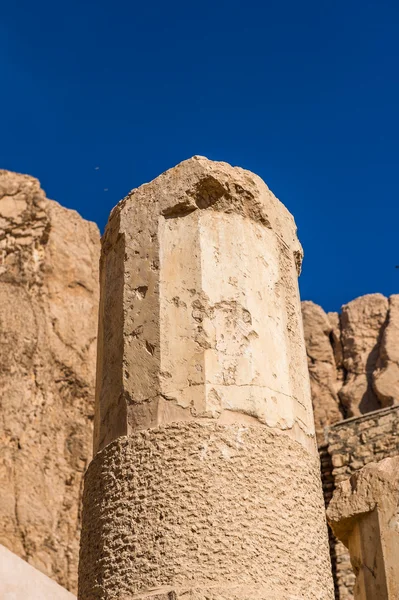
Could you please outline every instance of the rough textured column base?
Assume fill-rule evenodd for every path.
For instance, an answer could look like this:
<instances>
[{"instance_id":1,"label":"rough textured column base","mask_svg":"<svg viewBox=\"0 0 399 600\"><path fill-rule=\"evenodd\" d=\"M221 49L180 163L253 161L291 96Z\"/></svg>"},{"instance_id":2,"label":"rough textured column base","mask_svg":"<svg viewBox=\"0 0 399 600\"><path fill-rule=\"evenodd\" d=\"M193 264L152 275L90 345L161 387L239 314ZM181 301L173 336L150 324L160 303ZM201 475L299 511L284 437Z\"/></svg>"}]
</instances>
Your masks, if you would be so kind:
<instances>
[{"instance_id":1,"label":"rough textured column base","mask_svg":"<svg viewBox=\"0 0 399 600\"><path fill-rule=\"evenodd\" d=\"M127 600L143 598L202 600L325 600L333 598L326 530L318 461L298 443L265 427L224 426L206 420L202 422L179 423L142 431L115 440L98 453L86 474L78 596L80 600Z\"/></svg>"}]
</instances>

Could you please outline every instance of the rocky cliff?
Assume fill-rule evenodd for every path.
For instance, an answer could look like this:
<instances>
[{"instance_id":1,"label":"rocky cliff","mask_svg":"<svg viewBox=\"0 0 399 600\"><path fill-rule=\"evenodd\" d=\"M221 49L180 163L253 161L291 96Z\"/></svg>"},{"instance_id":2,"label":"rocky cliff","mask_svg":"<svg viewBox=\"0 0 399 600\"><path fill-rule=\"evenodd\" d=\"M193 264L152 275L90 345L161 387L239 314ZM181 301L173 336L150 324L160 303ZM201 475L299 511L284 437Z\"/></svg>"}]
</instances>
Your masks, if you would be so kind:
<instances>
[{"instance_id":1,"label":"rocky cliff","mask_svg":"<svg viewBox=\"0 0 399 600\"><path fill-rule=\"evenodd\" d=\"M80 503L83 473L91 455L98 296L98 265L100 238L96 225L83 220L77 213L47 199L37 180L31 177L0 170L0 490L0 543L70 590L76 591L76 583L80 524Z\"/></svg>"},{"instance_id":2,"label":"rocky cliff","mask_svg":"<svg viewBox=\"0 0 399 600\"><path fill-rule=\"evenodd\" d=\"M315 419L319 442L323 441L323 430L325 426L346 418L363 414L384 407L399 403L399 295L393 295L389 299L380 294L370 294L358 298L343 306L341 313L325 313L321 307L311 302L302 302L302 309Z\"/></svg>"},{"instance_id":3,"label":"rocky cliff","mask_svg":"<svg viewBox=\"0 0 399 600\"><path fill-rule=\"evenodd\" d=\"M91 457L98 295L98 265L100 239L97 227L45 197L38 181L28 176L0 170L0 543L70 590L76 591L77 564L80 529L80 507L83 473ZM303 317L316 425L319 441L323 442L323 428L331 423L399 402L399 295L386 298L378 293L358 298L343 307L341 313L328 313L312 302L302 302Z\"/></svg>"}]
</instances>

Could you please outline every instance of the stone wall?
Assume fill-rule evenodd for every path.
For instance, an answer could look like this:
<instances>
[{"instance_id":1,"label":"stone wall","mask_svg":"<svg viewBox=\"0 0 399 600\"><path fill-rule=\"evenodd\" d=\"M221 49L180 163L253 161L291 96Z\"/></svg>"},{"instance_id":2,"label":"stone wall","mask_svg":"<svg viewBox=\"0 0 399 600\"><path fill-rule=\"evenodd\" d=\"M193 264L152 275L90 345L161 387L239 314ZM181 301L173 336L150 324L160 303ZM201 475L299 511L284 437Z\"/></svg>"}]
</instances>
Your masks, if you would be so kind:
<instances>
[{"instance_id":1,"label":"stone wall","mask_svg":"<svg viewBox=\"0 0 399 600\"><path fill-rule=\"evenodd\" d=\"M366 464L399 454L398 436L399 414L399 294L387 298L380 294L370 294L356 299L343 306L341 313L326 313L320 306L308 301L301 303L311 385L315 424L321 462L324 497L327 508L336 484L349 477ZM330 530L329 535L331 559L337 600L348 600L353 598L353 588L355 580L346 548L336 540Z\"/></svg>"},{"instance_id":2,"label":"stone wall","mask_svg":"<svg viewBox=\"0 0 399 600\"><path fill-rule=\"evenodd\" d=\"M31 177L0 170L0 504L0 543L69 590L76 591L82 484L82 478L91 454L98 298L98 266L100 238L97 226L84 220L74 211L68 210L46 197L37 180Z\"/></svg>"},{"instance_id":3,"label":"stone wall","mask_svg":"<svg viewBox=\"0 0 399 600\"><path fill-rule=\"evenodd\" d=\"M326 443L320 446L323 486L326 504L330 501L334 486L346 479L365 465L385 458L399 455L399 406L394 406L389 408L381 409L362 416L348 419L335 424L326 429ZM336 589L336 597L340 600L351 600L353 596L353 590L355 579L351 566L348 552L345 547L330 534L330 544Z\"/></svg>"}]
</instances>

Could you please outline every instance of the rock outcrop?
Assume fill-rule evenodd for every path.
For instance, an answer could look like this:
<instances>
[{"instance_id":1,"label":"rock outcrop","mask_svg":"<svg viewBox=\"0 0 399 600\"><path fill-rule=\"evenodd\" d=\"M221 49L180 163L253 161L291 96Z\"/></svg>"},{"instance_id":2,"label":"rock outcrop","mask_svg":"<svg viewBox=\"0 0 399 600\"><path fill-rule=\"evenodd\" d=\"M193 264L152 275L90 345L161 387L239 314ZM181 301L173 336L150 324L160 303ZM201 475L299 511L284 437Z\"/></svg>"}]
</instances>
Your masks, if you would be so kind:
<instances>
[{"instance_id":1,"label":"rock outcrop","mask_svg":"<svg viewBox=\"0 0 399 600\"><path fill-rule=\"evenodd\" d=\"M302 302L302 309L316 427L319 443L323 441L323 433L324 427L345 418L356 416L384 407L399 404L399 295L393 295L389 299L380 294L370 294L358 298L343 306L341 314L333 313L326 314L321 307L311 302Z\"/></svg>"},{"instance_id":2,"label":"rock outcrop","mask_svg":"<svg viewBox=\"0 0 399 600\"><path fill-rule=\"evenodd\" d=\"M71 591L76 591L82 476L91 455L91 446L97 325L99 233L95 224L84 221L75 211L68 210L47 198L35 178L0 170L0 490L0 543Z\"/></svg>"},{"instance_id":3,"label":"rock outcrop","mask_svg":"<svg viewBox=\"0 0 399 600\"><path fill-rule=\"evenodd\" d=\"M330 502L336 487L353 477L352 481L356 481L356 473L370 463L380 462L387 458L397 457L398 453L399 425L399 404L366 414L356 418L342 421L329 427L326 432L326 438L327 446L321 447L322 478L326 504ZM337 600L353 600L353 593L355 585L355 578L347 548L333 536L331 531L331 552L333 572L337 591Z\"/></svg>"},{"instance_id":4,"label":"rock outcrop","mask_svg":"<svg viewBox=\"0 0 399 600\"><path fill-rule=\"evenodd\" d=\"M380 345L379 359L374 378L374 389L380 403L383 407L399 403L399 295L394 295L389 298L389 303L386 327L383 333Z\"/></svg>"},{"instance_id":5,"label":"rock outcrop","mask_svg":"<svg viewBox=\"0 0 399 600\"><path fill-rule=\"evenodd\" d=\"M325 426L342 419L342 413L338 396L340 381L333 347L340 345L340 336L336 333L337 343L332 339L334 327L328 316L321 307L306 300L302 305L302 310L305 339L307 353L316 430L319 443L323 442L323 431Z\"/></svg>"},{"instance_id":6,"label":"rock outcrop","mask_svg":"<svg viewBox=\"0 0 399 600\"><path fill-rule=\"evenodd\" d=\"M344 383L339 393L346 416L351 417L382 408L373 386L374 375L379 357L380 345L388 312L388 299L380 294L370 294L358 298L343 306L341 317L341 337L343 352L343 362L345 373Z\"/></svg>"}]
</instances>

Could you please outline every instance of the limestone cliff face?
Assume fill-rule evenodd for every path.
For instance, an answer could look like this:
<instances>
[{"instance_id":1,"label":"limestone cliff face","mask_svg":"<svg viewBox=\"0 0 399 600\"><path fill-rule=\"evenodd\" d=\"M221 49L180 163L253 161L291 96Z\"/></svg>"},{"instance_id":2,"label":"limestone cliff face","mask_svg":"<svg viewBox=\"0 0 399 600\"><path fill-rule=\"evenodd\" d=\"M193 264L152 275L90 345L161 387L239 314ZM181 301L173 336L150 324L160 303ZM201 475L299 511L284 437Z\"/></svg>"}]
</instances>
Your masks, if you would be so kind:
<instances>
[{"instance_id":1,"label":"limestone cliff face","mask_svg":"<svg viewBox=\"0 0 399 600\"><path fill-rule=\"evenodd\" d=\"M0 170L0 490L0 543L70 590L76 591L77 566L80 524L80 502L83 474L91 454L98 297L98 263L100 244L99 232L95 224L84 221L76 212L63 208L55 202L47 199L37 180L31 177Z\"/></svg>"},{"instance_id":2,"label":"limestone cliff face","mask_svg":"<svg viewBox=\"0 0 399 600\"><path fill-rule=\"evenodd\" d=\"M323 427L345 418L360 415L384 407L399 403L399 295L393 295L389 299L380 294L370 294L358 298L343 306L341 314L333 313L326 314L321 307L311 302L302 302L302 309L315 419L319 442L323 441Z\"/></svg>"},{"instance_id":3,"label":"limestone cliff face","mask_svg":"<svg viewBox=\"0 0 399 600\"><path fill-rule=\"evenodd\" d=\"M311 302L302 302L302 313L310 379L315 423L319 443L322 442L323 431L325 426L342 419L342 414L338 394L340 385L339 372L334 351L334 344L332 336L333 326L328 316L321 307ZM340 337L337 333L337 341L338 345Z\"/></svg>"}]
</instances>

